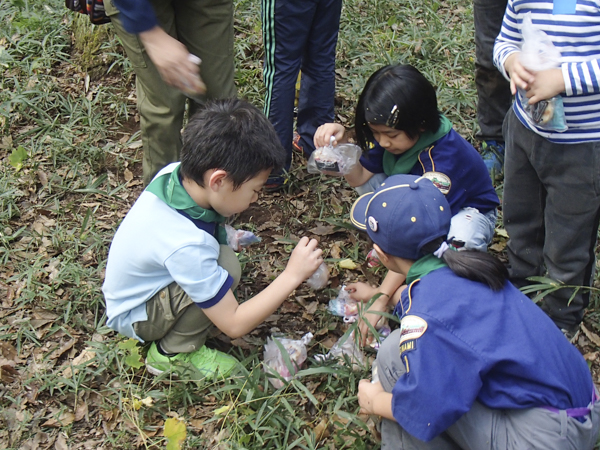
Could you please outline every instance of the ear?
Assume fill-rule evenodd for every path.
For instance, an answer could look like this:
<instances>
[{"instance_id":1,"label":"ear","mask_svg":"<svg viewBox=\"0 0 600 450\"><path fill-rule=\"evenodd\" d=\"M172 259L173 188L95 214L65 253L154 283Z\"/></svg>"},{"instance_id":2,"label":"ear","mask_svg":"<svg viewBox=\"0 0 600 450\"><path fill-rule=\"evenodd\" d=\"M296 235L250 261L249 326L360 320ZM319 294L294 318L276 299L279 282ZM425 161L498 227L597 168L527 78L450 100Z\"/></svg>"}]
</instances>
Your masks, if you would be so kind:
<instances>
[{"instance_id":1,"label":"ear","mask_svg":"<svg viewBox=\"0 0 600 450\"><path fill-rule=\"evenodd\" d=\"M208 188L214 191L217 191L223 187L224 183L227 178L228 174L225 170L219 169L213 169L207 172L207 177L208 179L206 184Z\"/></svg>"},{"instance_id":2,"label":"ear","mask_svg":"<svg viewBox=\"0 0 600 450\"><path fill-rule=\"evenodd\" d=\"M377 253L378 256L384 265L390 260L389 255L384 252L383 251L377 244L373 244L373 247Z\"/></svg>"}]
</instances>

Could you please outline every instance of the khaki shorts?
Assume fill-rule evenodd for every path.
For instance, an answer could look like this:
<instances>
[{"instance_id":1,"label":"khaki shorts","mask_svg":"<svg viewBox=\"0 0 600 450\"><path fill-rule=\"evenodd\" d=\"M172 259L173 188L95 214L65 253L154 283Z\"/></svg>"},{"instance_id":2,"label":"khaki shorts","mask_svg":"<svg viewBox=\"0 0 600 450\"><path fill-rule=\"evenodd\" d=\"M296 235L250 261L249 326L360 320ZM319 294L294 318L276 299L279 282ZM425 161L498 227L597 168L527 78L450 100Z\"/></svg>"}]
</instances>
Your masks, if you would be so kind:
<instances>
[{"instance_id":1,"label":"khaki shorts","mask_svg":"<svg viewBox=\"0 0 600 450\"><path fill-rule=\"evenodd\" d=\"M133 327L136 334L145 341L161 341L161 346L167 353L176 353L191 352L202 347L213 325L209 318L205 315L202 308L197 306L182 288L175 283L171 283L149 299L146 306L148 317L147 321L134 323ZM241 267L235 253L227 245L221 245L218 264L230 274L234 280L231 290L235 290L241 277Z\"/></svg>"}]
</instances>

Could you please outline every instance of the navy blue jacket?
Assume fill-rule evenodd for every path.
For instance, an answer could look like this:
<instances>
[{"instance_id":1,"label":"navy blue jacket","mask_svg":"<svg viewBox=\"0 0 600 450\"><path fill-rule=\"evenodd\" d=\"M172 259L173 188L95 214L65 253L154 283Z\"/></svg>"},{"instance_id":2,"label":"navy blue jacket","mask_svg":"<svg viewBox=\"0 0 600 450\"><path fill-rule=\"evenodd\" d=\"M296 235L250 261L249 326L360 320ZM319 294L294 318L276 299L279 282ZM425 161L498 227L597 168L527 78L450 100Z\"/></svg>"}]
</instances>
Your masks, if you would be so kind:
<instances>
[{"instance_id":1,"label":"navy blue jacket","mask_svg":"<svg viewBox=\"0 0 600 450\"><path fill-rule=\"evenodd\" d=\"M591 402L593 383L587 364L582 356L543 311L509 282L497 293L484 284L459 277L446 267L433 271L413 283L404 291L395 311L401 318L401 335L399 355L408 371L397 380L393 389L392 407L394 418L408 433L424 441L429 441L444 431L472 407L475 400L492 409L519 409L546 406L562 409L585 407Z\"/></svg>"},{"instance_id":2,"label":"navy blue jacket","mask_svg":"<svg viewBox=\"0 0 600 450\"><path fill-rule=\"evenodd\" d=\"M419 160L411 169L410 174L420 176L424 175L428 178L445 194L453 215L457 214L462 208L469 207L477 208L483 215L499 206L499 200L492 183L486 166L481 157L474 147L452 128L447 134L432 144L432 148L424 150L419 156ZM360 160L363 167L373 173L384 173L382 162L385 150L378 143L374 148L370 149L368 158L363 155Z\"/></svg>"},{"instance_id":3,"label":"navy blue jacket","mask_svg":"<svg viewBox=\"0 0 600 450\"><path fill-rule=\"evenodd\" d=\"M133 34L137 34L151 29L158 25L158 21L151 3L147 0L112 0L115 6L121 14L121 21L126 31Z\"/></svg>"}]
</instances>

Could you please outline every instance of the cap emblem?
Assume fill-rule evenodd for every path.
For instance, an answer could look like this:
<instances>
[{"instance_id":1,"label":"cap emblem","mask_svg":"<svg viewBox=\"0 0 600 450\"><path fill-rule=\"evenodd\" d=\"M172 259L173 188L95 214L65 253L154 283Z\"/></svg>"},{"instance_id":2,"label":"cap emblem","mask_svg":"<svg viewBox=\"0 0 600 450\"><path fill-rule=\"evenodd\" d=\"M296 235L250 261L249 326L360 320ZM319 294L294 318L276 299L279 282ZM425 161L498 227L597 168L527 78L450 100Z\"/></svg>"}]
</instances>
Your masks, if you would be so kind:
<instances>
[{"instance_id":1,"label":"cap emblem","mask_svg":"<svg viewBox=\"0 0 600 450\"><path fill-rule=\"evenodd\" d=\"M368 219L368 224L370 229L374 232L376 232L378 229L378 223L376 219L372 216L369 216Z\"/></svg>"}]
</instances>

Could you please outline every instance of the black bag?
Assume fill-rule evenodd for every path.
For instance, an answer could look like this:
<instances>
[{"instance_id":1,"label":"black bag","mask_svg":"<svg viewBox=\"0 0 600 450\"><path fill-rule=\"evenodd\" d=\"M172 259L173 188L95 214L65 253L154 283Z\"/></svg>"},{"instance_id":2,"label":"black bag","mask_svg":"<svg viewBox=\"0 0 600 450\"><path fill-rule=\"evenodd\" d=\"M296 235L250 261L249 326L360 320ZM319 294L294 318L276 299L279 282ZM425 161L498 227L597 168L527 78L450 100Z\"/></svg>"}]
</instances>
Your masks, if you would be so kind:
<instances>
[{"instance_id":1,"label":"black bag","mask_svg":"<svg viewBox=\"0 0 600 450\"><path fill-rule=\"evenodd\" d=\"M98 25L110 22L110 18L106 15L104 7L104 0L65 0L65 6L71 10L88 16L92 24Z\"/></svg>"}]
</instances>

